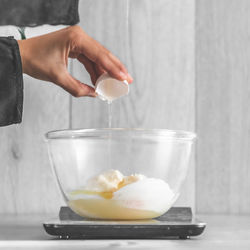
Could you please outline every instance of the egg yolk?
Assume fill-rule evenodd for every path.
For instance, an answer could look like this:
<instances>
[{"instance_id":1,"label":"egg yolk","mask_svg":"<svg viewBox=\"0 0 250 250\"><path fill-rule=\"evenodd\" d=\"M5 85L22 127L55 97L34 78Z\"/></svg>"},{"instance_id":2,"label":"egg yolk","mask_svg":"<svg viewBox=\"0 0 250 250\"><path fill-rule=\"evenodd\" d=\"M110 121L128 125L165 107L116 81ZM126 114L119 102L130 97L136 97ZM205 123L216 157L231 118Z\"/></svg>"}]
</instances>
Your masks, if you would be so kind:
<instances>
[{"instance_id":1,"label":"egg yolk","mask_svg":"<svg viewBox=\"0 0 250 250\"><path fill-rule=\"evenodd\" d=\"M128 184L130 183L128 182L126 183L123 179L117 186L117 188L111 191L105 192L101 192L85 190L77 190L70 193L73 195L83 194L92 195L98 195L102 197L103 198L108 199L112 199L114 194L112 194Z\"/></svg>"}]
</instances>

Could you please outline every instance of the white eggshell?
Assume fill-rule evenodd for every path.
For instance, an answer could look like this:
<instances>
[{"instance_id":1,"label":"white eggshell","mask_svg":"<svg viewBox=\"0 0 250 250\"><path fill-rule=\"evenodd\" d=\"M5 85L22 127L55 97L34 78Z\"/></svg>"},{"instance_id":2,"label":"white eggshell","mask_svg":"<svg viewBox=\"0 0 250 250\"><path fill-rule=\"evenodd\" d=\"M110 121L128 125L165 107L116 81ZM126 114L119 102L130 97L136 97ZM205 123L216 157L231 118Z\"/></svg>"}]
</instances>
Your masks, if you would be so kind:
<instances>
[{"instance_id":1,"label":"white eggshell","mask_svg":"<svg viewBox=\"0 0 250 250\"><path fill-rule=\"evenodd\" d=\"M95 90L98 95L100 99L111 102L116 99L129 93L129 86L127 81L120 81L111 77L106 73L102 74L97 80L96 84L96 88Z\"/></svg>"}]
</instances>

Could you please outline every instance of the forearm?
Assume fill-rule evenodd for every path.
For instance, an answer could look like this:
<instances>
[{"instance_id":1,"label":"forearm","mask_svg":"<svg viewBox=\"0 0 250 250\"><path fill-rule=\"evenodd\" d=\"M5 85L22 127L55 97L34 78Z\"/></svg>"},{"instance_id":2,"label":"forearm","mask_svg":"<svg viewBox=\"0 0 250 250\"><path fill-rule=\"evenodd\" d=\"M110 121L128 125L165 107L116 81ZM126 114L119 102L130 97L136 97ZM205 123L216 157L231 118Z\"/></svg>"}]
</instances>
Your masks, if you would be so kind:
<instances>
[{"instance_id":1,"label":"forearm","mask_svg":"<svg viewBox=\"0 0 250 250\"><path fill-rule=\"evenodd\" d=\"M27 60L25 58L25 54L24 41L26 40L17 40L18 45L21 59L22 69L22 73L26 73L27 75L27 62L26 64Z\"/></svg>"},{"instance_id":2,"label":"forearm","mask_svg":"<svg viewBox=\"0 0 250 250\"><path fill-rule=\"evenodd\" d=\"M96 80L102 73L107 72L113 77L119 80L127 80L130 84L133 80L132 78L128 73L124 65L109 51L99 43L89 36L78 26L73 26L40 36L18 41L23 67L23 72L35 78L42 80L53 82L67 91L76 97L87 96L96 97L95 89L89 84L83 83L73 77L67 70L68 58L74 58L81 62L89 74L93 85L95 84Z\"/></svg>"}]
</instances>

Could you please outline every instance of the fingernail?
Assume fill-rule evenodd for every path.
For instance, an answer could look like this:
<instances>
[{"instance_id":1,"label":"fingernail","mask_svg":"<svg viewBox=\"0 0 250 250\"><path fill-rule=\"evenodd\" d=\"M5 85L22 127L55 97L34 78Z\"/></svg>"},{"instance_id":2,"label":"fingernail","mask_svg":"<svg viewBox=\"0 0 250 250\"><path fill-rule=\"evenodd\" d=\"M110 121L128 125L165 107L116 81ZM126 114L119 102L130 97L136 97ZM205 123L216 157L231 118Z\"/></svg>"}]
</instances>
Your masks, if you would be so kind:
<instances>
[{"instance_id":1,"label":"fingernail","mask_svg":"<svg viewBox=\"0 0 250 250\"><path fill-rule=\"evenodd\" d=\"M132 77L128 72L128 82L131 83L132 83L133 79Z\"/></svg>"},{"instance_id":2,"label":"fingernail","mask_svg":"<svg viewBox=\"0 0 250 250\"><path fill-rule=\"evenodd\" d=\"M122 80L126 80L127 79L127 75L123 72L121 70L119 74L122 79Z\"/></svg>"},{"instance_id":3,"label":"fingernail","mask_svg":"<svg viewBox=\"0 0 250 250\"><path fill-rule=\"evenodd\" d=\"M87 95L90 97L97 97L99 95L95 92L92 92L92 91Z\"/></svg>"}]
</instances>

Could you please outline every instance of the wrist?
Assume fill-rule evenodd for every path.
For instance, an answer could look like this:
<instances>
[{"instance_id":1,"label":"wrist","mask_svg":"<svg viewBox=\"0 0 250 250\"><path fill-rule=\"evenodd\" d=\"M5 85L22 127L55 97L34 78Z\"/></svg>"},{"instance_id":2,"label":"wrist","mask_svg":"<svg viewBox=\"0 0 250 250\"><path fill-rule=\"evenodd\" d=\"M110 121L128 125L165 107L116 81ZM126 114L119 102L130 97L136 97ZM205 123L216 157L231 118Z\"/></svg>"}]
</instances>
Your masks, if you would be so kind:
<instances>
[{"instance_id":1,"label":"wrist","mask_svg":"<svg viewBox=\"0 0 250 250\"><path fill-rule=\"evenodd\" d=\"M25 50L24 47L25 40L17 40L18 46L19 46L20 58L21 56L22 69L23 73L27 73L26 68Z\"/></svg>"}]
</instances>

